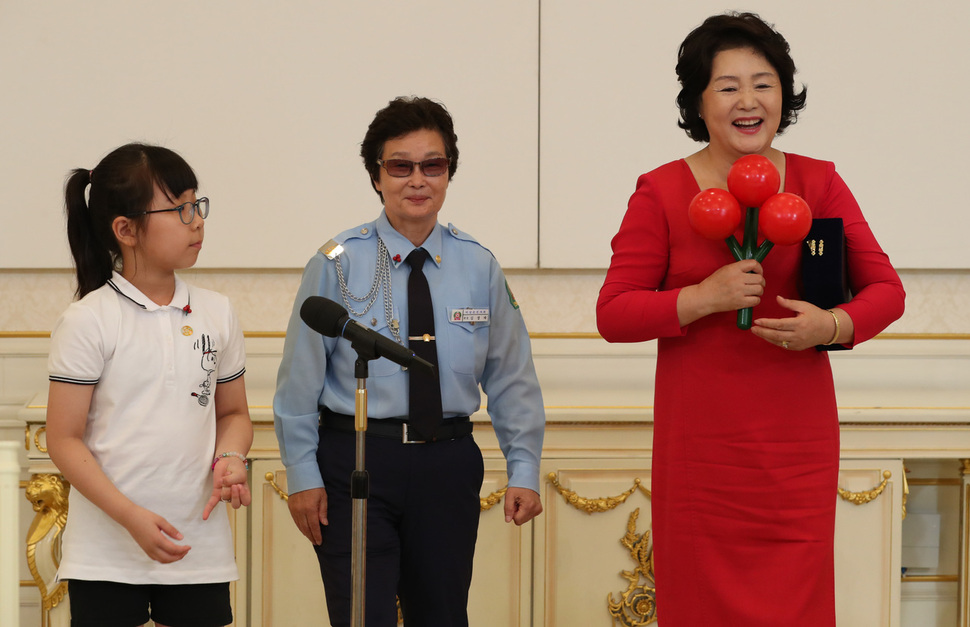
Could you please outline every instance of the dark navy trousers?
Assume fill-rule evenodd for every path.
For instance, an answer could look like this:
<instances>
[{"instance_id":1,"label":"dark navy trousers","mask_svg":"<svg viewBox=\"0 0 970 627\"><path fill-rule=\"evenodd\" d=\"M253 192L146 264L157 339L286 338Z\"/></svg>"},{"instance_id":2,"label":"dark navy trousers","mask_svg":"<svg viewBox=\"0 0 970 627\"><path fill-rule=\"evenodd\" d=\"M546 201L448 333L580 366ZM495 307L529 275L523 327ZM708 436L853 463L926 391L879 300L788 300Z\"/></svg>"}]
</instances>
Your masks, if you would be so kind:
<instances>
[{"instance_id":1,"label":"dark navy trousers","mask_svg":"<svg viewBox=\"0 0 970 627\"><path fill-rule=\"evenodd\" d=\"M471 435L454 440L424 444L404 444L398 440L370 435L366 436L365 467L369 475L369 495L367 503L365 622L368 627L396 627L397 621L396 597L400 598L405 627L467 627L467 605L480 513L480 494L484 473L482 453ZM320 565L332 627L349 627L351 614L352 504L349 481L355 466L355 434L321 428L318 461L327 492L329 526L322 526L323 543L315 549Z\"/></svg>"}]
</instances>

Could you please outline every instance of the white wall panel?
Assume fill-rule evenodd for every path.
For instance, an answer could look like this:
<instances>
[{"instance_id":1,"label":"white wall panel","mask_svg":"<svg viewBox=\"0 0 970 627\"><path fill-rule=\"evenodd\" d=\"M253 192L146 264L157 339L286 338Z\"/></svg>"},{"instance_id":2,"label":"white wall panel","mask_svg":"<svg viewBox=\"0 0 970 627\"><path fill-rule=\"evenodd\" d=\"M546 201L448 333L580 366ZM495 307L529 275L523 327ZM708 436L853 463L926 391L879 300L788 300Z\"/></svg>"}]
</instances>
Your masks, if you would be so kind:
<instances>
[{"instance_id":1,"label":"white wall panel","mask_svg":"<svg viewBox=\"0 0 970 627\"><path fill-rule=\"evenodd\" d=\"M775 147L834 162L859 201L875 233L896 266L904 268L966 268L970 262L963 239L970 226L967 195L961 191L967 162L962 150L970 139L970 118L953 110L967 99L970 58L965 32L970 25L970 4L949 0L880 3L827 0L812 2L754 0L737 6L713 0L674 3L651 0L613 0L597 3L580 0L546 0L542 2L541 65L540 265L551 268L600 268L609 265L611 239L618 227L639 174L700 149L677 126L675 56L684 37L708 16L731 9L755 11L778 28L790 43L797 67L796 84L808 85L808 107Z\"/></svg>"},{"instance_id":2,"label":"white wall panel","mask_svg":"<svg viewBox=\"0 0 970 627\"><path fill-rule=\"evenodd\" d=\"M508 267L537 266L538 4L507 0L483 4L421 0L405 3L376 0L367 3L291 1L282 2L173 0L162 3L134 3L118 0L84 3L56 0L42 3L6 2L0 3L0 144L0 182L3 224L0 230L0 267L39 268L70 266L63 221L63 183L70 168L92 168L108 150L134 139L161 144L180 152L198 172L202 194L212 197L212 207L200 267L302 267L321 244L343 230L376 217L381 207L358 156L359 145L375 112L395 96L415 94L442 100L455 118L461 161L440 218L474 234Z\"/></svg>"}]
</instances>

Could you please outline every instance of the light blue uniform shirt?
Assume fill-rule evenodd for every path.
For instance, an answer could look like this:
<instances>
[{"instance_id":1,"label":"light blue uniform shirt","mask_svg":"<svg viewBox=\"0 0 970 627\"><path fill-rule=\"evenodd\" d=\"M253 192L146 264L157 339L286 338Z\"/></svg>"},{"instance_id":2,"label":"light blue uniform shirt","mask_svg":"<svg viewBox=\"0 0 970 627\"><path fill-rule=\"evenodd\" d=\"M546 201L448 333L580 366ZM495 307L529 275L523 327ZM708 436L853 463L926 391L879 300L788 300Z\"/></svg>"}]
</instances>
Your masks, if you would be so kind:
<instances>
[{"instance_id":1,"label":"light blue uniform shirt","mask_svg":"<svg viewBox=\"0 0 970 627\"><path fill-rule=\"evenodd\" d=\"M487 409L506 461L510 486L539 490L539 467L545 420L543 403L524 321L496 258L470 236L451 226L437 225L422 246L432 257L423 267L430 286L435 313L435 330L444 417L469 416L480 408L482 389L488 397ZM358 355L347 339L325 337L307 327L298 314L307 297L321 295L343 305L335 261L319 252L307 263L289 322L274 402L275 428L291 494L324 486L316 459L319 409L325 406L337 413L354 415L356 390L355 363ZM407 343L407 282L410 270L404 259L416 246L392 228L383 211L378 219L333 238L345 248L339 257L349 292L364 297L374 281L379 237L384 241L390 259L392 319L398 321L402 340ZM370 361L367 385L369 418L405 418L408 413L408 374L386 358ZM353 320L392 338L385 314L383 292L364 316ZM365 304L350 301L358 312ZM487 311L487 320L482 320L481 310Z\"/></svg>"}]
</instances>

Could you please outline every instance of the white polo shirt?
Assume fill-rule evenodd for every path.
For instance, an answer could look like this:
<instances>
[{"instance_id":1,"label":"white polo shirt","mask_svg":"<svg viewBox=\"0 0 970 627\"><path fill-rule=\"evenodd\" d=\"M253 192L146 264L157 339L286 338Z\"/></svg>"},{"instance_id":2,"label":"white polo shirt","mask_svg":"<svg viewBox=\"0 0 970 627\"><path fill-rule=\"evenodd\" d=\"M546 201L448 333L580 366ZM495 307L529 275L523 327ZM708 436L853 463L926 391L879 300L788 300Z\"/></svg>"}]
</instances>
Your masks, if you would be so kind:
<instances>
[{"instance_id":1,"label":"white polo shirt","mask_svg":"<svg viewBox=\"0 0 970 627\"><path fill-rule=\"evenodd\" d=\"M58 579L102 580L138 584L214 583L238 579L231 535L224 506L215 508L207 522L201 516L212 489L211 462L215 452L215 386L242 376L245 370L245 351L242 333L228 299L215 292L189 286L177 277L173 303L159 307L116 272L108 283L68 307L53 329L48 366L50 381L95 386L83 439L111 481L132 501L164 517L185 536L180 543L193 547L182 560L166 565L151 560L123 528L76 490L71 491Z\"/></svg>"}]
</instances>

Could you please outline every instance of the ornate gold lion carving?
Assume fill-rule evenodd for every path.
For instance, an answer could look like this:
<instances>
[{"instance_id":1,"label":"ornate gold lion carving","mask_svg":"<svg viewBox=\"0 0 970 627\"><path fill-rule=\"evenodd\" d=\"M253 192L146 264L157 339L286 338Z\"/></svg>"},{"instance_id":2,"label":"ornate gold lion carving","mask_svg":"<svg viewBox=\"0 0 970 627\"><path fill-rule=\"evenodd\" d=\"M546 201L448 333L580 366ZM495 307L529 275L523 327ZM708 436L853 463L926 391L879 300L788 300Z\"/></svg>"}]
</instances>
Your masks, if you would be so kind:
<instances>
[{"instance_id":1,"label":"ornate gold lion carving","mask_svg":"<svg viewBox=\"0 0 970 627\"><path fill-rule=\"evenodd\" d=\"M31 574L39 589L42 601L42 608L46 612L57 606L67 592L67 582L54 583L61 556L61 534L67 520L69 483L58 474L36 474L31 477L25 490L25 496L31 503L36 514L27 532L26 547L27 564Z\"/></svg>"},{"instance_id":2,"label":"ornate gold lion carving","mask_svg":"<svg viewBox=\"0 0 970 627\"><path fill-rule=\"evenodd\" d=\"M636 567L633 571L621 571L621 576L630 582L628 588L616 600L611 593L607 598L610 616L623 627L641 627L657 621L656 613L655 582L653 567L652 546L650 539L651 531L647 530L642 534L637 534L637 521L640 509L636 508L629 516L626 535L619 542L628 549Z\"/></svg>"}]
</instances>

